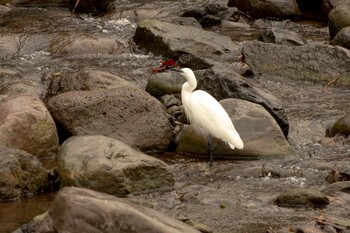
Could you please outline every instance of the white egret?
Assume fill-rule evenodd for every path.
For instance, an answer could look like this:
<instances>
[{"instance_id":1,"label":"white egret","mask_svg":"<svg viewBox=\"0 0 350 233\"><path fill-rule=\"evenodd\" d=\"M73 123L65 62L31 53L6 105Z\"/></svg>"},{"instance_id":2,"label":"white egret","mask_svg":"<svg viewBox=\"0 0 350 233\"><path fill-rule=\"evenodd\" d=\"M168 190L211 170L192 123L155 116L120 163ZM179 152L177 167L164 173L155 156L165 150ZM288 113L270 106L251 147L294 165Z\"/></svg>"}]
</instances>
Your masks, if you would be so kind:
<instances>
[{"instance_id":1,"label":"white egret","mask_svg":"<svg viewBox=\"0 0 350 233\"><path fill-rule=\"evenodd\" d=\"M188 68L183 68L179 70L175 68L171 68L172 70L180 72L187 81L182 85L181 95L182 103L187 117L194 128L205 136L207 136L208 149L208 153L210 166L212 166L213 156L210 135L227 142L231 148L243 149L244 145L229 116L225 110L217 100L205 91L199 90L194 91L197 86L197 80L192 70Z\"/></svg>"}]
</instances>

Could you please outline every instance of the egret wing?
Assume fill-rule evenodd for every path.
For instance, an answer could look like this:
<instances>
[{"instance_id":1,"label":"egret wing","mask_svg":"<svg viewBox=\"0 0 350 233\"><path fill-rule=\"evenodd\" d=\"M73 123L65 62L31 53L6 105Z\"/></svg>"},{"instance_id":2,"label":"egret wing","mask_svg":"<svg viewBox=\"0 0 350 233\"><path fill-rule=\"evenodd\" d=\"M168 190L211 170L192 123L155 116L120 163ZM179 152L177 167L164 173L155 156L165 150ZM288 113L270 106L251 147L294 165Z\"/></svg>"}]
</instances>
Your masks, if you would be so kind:
<instances>
[{"instance_id":1,"label":"egret wing","mask_svg":"<svg viewBox=\"0 0 350 233\"><path fill-rule=\"evenodd\" d=\"M201 128L206 131L210 134L218 138L223 139L227 132L231 130L235 130L231 120L229 116L220 103L205 91L197 90L191 94L190 103L190 109L192 117L191 122L197 127Z\"/></svg>"}]
</instances>

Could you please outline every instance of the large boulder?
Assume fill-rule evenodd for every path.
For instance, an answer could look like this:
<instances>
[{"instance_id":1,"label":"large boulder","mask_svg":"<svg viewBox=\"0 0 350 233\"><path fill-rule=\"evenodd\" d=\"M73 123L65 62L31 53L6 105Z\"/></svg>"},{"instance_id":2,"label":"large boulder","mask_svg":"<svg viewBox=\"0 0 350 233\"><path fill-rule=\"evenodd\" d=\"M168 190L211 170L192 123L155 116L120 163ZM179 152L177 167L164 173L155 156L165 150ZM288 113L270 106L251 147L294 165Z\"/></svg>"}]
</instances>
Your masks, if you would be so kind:
<instances>
[{"instance_id":1,"label":"large boulder","mask_svg":"<svg viewBox=\"0 0 350 233\"><path fill-rule=\"evenodd\" d=\"M33 155L40 157L51 156L56 154L59 145L58 142L58 136L55 123L49 112L42 101L36 97L31 95L23 94L21 95L14 95L3 98L0 102L0 144L23 150Z\"/></svg>"},{"instance_id":2,"label":"large boulder","mask_svg":"<svg viewBox=\"0 0 350 233\"><path fill-rule=\"evenodd\" d=\"M99 134L108 136L119 140L133 147L137 147L143 150L163 150L167 148L172 137L172 128L165 110L159 101L146 92L131 84L108 89L97 89L89 91L76 91L66 92L55 96L48 101L47 105L55 120L67 137L74 135L82 135L87 134L92 135Z\"/></svg>"},{"instance_id":3,"label":"large boulder","mask_svg":"<svg viewBox=\"0 0 350 233\"><path fill-rule=\"evenodd\" d=\"M164 57L176 60L182 55L190 54L196 57L205 57L210 58L217 57L228 52L235 52L240 50L240 46L234 43L229 37L195 27L173 24L168 22L152 19L148 19L139 23L134 36L133 39L137 46L145 50Z\"/></svg>"},{"instance_id":4,"label":"large boulder","mask_svg":"<svg viewBox=\"0 0 350 233\"><path fill-rule=\"evenodd\" d=\"M245 56L245 60L252 70L255 75L263 74L264 75L272 75L300 80L304 80L315 81L321 83L326 83L336 78L341 77L337 82L338 85L350 86L350 66L348 65L350 62L350 51L341 47L322 44L310 44L302 46L286 46L278 45L256 41L245 42L243 46L242 52Z\"/></svg>"},{"instance_id":5,"label":"large boulder","mask_svg":"<svg viewBox=\"0 0 350 233\"><path fill-rule=\"evenodd\" d=\"M69 139L64 142L58 156L59 160L58 169L60 180L62 186L76 186L83 187L119 196L125 196L130 193L153 190L163 187L172 187L175 179L165 163L155 158L134 150L125 144L117 140L103 136L95 135L90 136L76 136Z\"/></svg>"},{"instance_id":6,"label":"large boulder","mask_svg":"<svg viewBox=\"0 0 350 233\"><path fill-rule=\"evenodd\" d=\"M236 7L240 10L248 14L254 18L264 18L268 17L285 18L291 18L301 16L301 13L297 3L295 0L263 0L265 1L259 0L229 0L227 5L231 7Z\"/></svg>"},{"instance_id":7,"label":"large boulder","mask_svg":"<svg viewBox=\"0 0 350 233\"><path fill-rule=\"evenodd\" d=\"M48 177L47 172L45 168L37 158L30 154L22 150L15 149L3 146L0 146L0 199L12 199L20 197L25 195L29 195L40 192L44 189L48 182Z\"/></svg>"},{"instance_id":8,"label":"large boulder","mask_svg":"<svg viewBox=\"0 0 350 233\"><path fill-rule=\"evenodd\" d=\"M38 216L30 223L21 227L15 233L34 232L46 233L53 232L69 232L73 233L84 232L96 232L113 233L122 232L145 233L198 233L200 232L183 223L164 214L143 206L134 204L127 200L90 190L81 188L67 187L61 190L55 198L49 210L45 214Z\"/></svg>"},{"instance_id":9,"label":"large boulder","mask_svg":"<svg viewBox=\"0 0 350 233\"><path fill-rule=\"evenodd\" d=\"M213 139L213 151L214 157L247 158L263 158L280 157L294 155L295 153L294 149L289 145L280 128L276 122L266 110L260 105L246 101L237 99L225 99L220 102L228 113L237 131L240 135L244 143L244 149L240 150L236 149L232 150L227 144L217 139ZM207 155L207 138L195 131L191 125L183 130L178 137L178 145L176 149L177 152L193 154L198 154Z\"/></svg>"},{"instance_id":10,"label":"large boulder","mask_svg":"<svg viewBox=\"0 0 350 233\"><path fill-rule=\"evenodd\" d=\"M69 73L57 73L59 74L52 73L47 76L43 79L43 83L47 86L47 91L44 100L45 102L54 96L63 93L71 91L88 91L96 89L109 89L118 87L131 86L132 84L116 75L103 71L88 69L84 69L77 72Z\"/></svg>"},{"instance_id":11,"label":"large boulder","mask_svg":"<svg viewBox=\"0 0 350 233\"><path fill-rule=\"evenodd\" d=\"M329 28L330 38L333 39L338 32L342 29L346 27L350 26L350 2L345 0L340 2L329 12L328 17L328 24Z\"/></svg>"}]
</instances>

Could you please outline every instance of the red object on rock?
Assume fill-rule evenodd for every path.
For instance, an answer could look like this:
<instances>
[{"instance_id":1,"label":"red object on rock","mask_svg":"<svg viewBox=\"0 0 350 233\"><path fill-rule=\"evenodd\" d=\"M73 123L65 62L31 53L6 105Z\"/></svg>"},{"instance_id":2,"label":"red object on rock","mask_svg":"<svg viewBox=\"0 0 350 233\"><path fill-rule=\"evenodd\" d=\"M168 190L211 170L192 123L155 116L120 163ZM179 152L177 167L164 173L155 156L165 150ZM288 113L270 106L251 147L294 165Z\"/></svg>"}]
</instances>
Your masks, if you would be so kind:
<instances>
[{"instance_id":1,"label":"red object on rock","mask_svg":"<svg viewBox=\"0 0 350 233\"><path fill-rule=\"evenodd\" d=\"M170 68L178 66L177 65L177 63L173 60L169 59L171 60L164 61L158 66L157 67L153 67L152 69L152 73L164 72L165 71Z\"/></svg>"}]
</instances>

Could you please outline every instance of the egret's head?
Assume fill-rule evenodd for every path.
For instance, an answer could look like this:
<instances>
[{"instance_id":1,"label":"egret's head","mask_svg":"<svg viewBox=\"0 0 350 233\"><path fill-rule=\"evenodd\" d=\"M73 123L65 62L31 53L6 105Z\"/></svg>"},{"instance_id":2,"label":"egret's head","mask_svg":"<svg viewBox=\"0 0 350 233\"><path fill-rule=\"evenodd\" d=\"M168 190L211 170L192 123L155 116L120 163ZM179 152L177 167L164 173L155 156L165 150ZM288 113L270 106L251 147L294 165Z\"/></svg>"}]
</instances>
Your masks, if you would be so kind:
<instances>
[{"instance_id":1,"label":"egret's head","mask_svg":"<svg viewBox=\"0 0 350 233\"><path fill-rule=\"evenodd\" d=\"M175 68L171 68L171 70L178 72L184 77L187 79L191 77L195 77L194 73L193 72L190 68L181 68L183 69Z\"/></svg>"}]
</instances>

